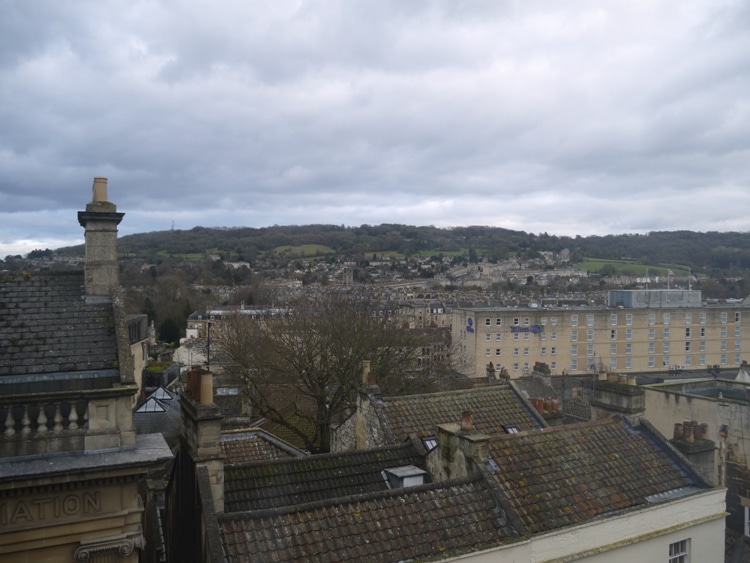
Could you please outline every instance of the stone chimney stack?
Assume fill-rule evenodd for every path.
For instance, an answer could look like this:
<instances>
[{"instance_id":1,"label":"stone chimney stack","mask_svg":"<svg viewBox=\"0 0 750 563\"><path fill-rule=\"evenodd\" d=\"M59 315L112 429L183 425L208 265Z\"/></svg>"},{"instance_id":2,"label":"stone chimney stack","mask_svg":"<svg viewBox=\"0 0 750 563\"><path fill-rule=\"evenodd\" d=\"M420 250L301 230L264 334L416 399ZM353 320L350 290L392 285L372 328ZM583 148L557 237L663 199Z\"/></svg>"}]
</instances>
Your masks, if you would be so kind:
<instances>
[{"instance_id":1,"label":"stone chimney stack","mask_svg":"<svg viewBox=\"0 0 750 563\"><path fill-rule=\"evenodd\" d=\"M95 177L92 192L92 201L86 205L86 210L78 213L78 221L85 230L85 293L87 302L105 302L111 300L111 289L119 284L117 256L117 228L125 213L117 213L116 206L107 200L107 178Z\"/></svg>"}]
</instances>

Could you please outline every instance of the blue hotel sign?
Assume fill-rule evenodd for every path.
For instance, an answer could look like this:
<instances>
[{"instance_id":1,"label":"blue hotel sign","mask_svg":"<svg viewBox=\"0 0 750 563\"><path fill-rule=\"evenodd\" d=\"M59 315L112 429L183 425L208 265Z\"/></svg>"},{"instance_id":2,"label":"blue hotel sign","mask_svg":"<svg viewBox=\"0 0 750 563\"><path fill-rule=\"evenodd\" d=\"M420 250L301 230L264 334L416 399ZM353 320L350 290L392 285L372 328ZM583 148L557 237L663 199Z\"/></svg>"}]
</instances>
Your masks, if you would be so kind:
<instances>
[{"instance_id":1,"label":"blue hotel sign","mask_svg":"<svg viewBox=\"0 0 750 563\"><path fill-rule=\"evenodd\" d=\"M542 327L539 325L533 325L529 327L513 326L511 328L511 333L522 333L530 332L534 334L538 334L542 331Z\"/></svg>"}]
</instances>

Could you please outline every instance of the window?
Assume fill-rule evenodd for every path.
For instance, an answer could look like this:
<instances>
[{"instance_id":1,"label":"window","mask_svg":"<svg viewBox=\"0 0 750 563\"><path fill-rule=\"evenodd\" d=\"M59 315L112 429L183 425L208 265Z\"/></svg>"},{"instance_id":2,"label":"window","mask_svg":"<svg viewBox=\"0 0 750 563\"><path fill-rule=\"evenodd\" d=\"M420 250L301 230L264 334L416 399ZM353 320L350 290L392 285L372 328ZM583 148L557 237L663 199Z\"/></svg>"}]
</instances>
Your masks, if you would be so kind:
<instances>
[{"instance_id":1,"label":"window","mask_svg":"<svg viewBox=\"0 0 750 563\"><path fill-rule=\"evenodd\" d=\"M668 325L669 323L670 325L671 317L670 313L663 313L663 324Z\"/></svg>"},{"instance_id":2,"label":"window","mask_svg":"<svg viewBox=\"0 0 750 563\"><path fill-rule=\"evenodd\" d=\"M631 340L632 338L632 328L626 328L626 338L627 340Z\"/></svg>"},{"instance_id":3,"label":"window","mask_svg":"<svg viewBox=\"0 0 750 563\"><path fill-rule=\"evenodd\" d=\"M550 351L551 355L556 355L556 347L551 347Z\"/></svg>"},{"instance_id":4,"label":"window","mask_svg":"<svg viewBox=\"0 0 750 563\"><path fill-rule=\"evenodd\" d=\"M741 313L739 312L735 312L735 322L740 322L741 320Z\"/></svg>"},{"instance_id":5,"label":"window","mask_svg":"<svg viewBox=\"0 0 750 563\"><path fill-rule=\"evenodd\" d=\"M496 349L495 350L495 355L497 356L501 356L501 350L502 349L498 348Z\"/></svg>"},{"instance_id":6,"label":"window","mask_svg":"<svg viewBox=\"0 0 750 563\"><path fill-rule=\"evenodd\" d=\"M633 316L632 314L626 314L626 325L630 326L631 324L632 326Z\"/></svg>"},{"instance_id":7,"label":"window","mask_svg":"<svg viewBox=\"0 0 750 563\"><path fill-rule=\"evenodd\" d=\"M491 319L489 318L485 318L485 325L487 326L491 326Z\"/></svg>"},{"instance_id":8,"label":"window","mask_svg":"<svg viewBox=\"0 0 750 563\"><path fill-rule=\"evenodd\" d=\"M578 339L578 331L576 330L572 330L571 333L571 341L577 341Z\"/></svg>"},{"instance_id":9,"label":"window","mask_svg":"<svg viewBox=\"0 0 750 563\"><path fill-rule=\"evenodd\" d=\"M625 353L628 354L632 354L632 343L626 343Z\"/></svg>"},{"instance_id":10,"label":"window","mask_svg":"<svg viewBox=\"0 0 750 563\"><path fill-rule=\"evenodd\" d=\"M648 347L648 352L652 354L655 353L655 342L649 342Z\"/></svg>"},{"instance_id":11,"label":"window","mask_svg":"<svg viewBox=\"0 0 750 563\"><path fill-rule=\"evenodd\" d=\"M485 356L489 357L491 354L491 350L490 348L486 348L485 351Z\"/></svg>"},{"instance_id":12,"label":"window","mask_svg":"<svg viewBox=\"0 0 750 563\"><path fill-rule=\"evenodd\" d=\"M705 355L701 354L700 356L699 354L699 365L704 366L706 365L706 359Z\"/></svg>"},{"instance_id":13,"label":"window","mask_svg":"<svg viewBox=\"0 0 750 563\"><path fill-rule=\"evenodd\" d=\"M519 318L514 318L513 320L513 324L514 326L518 326L520 324L519 322Z\"/></svg>"},{"instance_id":14,"label":"window","mask_svg":"<svg viewBox=\"0 0 750 563\"><path fill-rule=\"evenodd\" d=\"M587 314L586 319L586 323L588 327L594 326L594 315L592 314Z\"/></svg>"},{"instance_id":15,"label":"window","mask_svg":"<svg viewBox=\"0 0 750 563\"><path fill-rule=\"evenodd\" d=\"M685 344L685 350L686 352L690 352L692 349L691 345L692 343L688 341Z\"/></svg>"},{"instance_id":16,"label":"window","mask_svg":"<svg viewBox=\"0 0 750 563\"><path fill-rule=\"evenodd\" d=\"M653 368L655 367L655 357L653 356L649 356L648 359L648 367Z\"/></svg>"},{"instance_id":17,"label":"window","mask_svg":"<svg viewBox=\"0 0 750 563\"><path fill-rule=\"evenodd\" d=\"M524 317L524 326L529 326L530 324L530 318L528 317Z\"/></svg>"},{"instance_id":18,"label":"window","mask_svg":"<svg viewBox=\"0 0 750 563\"><path fill-rule=\"evenodd\" d=\"M587 340L589 341L593 341L594 339L594 331L590 329L588 330L587 331Z\"/></svg>"},{"instance_id":19,"label":"window","mask_svg":"<svg viewBox=\"0 0 750 563\"><path fill-rule=\"evenodd\" d=\"M727 355L725 354L721 354L720 357L720 363L721 365L725 365L727 362Z\"/></svg>"},{"instance_id":20,"label":"window","mask_svg":"<svg viewBox=\"0 0 750 563\"><path fill-rule=\"evenodd\" d=\"M523 349L523 355L528 356L529 354L529 348L527 347Z\"/></svg>"},{"instance_id":21,"label":"window","mask_svg":"<svg viewBox=\"0 0 750 563\"><path fill-rule=\"evenodd\" d=\"M552 326L556 326L557 324L557 318L558 317L555 316L551 317L551 324Z\"/></svg>"},{"instance_id":22,"label":"window","mask_svg":"<svg viewBox=\"0 0 750 563\"><path fill-rule=\"evenodd\" d=\"M506 424L508 425L503 425L503 428L506 434L513 434L520 433L520 429L518 425L514 424Z\"/></svg>"},{"instance_id":23,"label":"window","mask_svg":"<svg viewBox=\"0 0 750 563\"><path fill-rule=\"evenodd\" d=\"M578 347L576 344L572 344L574 345L571 345L571 356L577 356L578 354Z\"/></svg>"},{"instance_id":24,"label":"window","mask_svg":"<svg viewBox=\"0 0 750 563\"><path fill-rule=\"evenodd\" d=\"M727 322L728 318L728 313L726 312L722 312L721 315L721 323L724 324Z\"/></svg>"},{"instance_id":25,"label":"window","mask_svg":"<svg viewBox=\"0 0 750 563\"><path fill-rule=\"evenodd\" d=\"M721 338L726 338L727 336L727 328L726 326L722 326L721 329Z\"/></svg>"},{"instance_id":26,"label":"window","mask_svg":"<svg viewBox=\"0 0 750 563\"><path fill-rule=\"evenodd\" d=\"M727 349L727 342L726 340L722 340L721 343L721 347L720 345L721 351L726 351Z\"/></svg>"},{"instance_id":27,"label":"window","mask_svg":"<svg viewBox=\"0 0 750 563\"><path fill-rule=\"evenodd\" d=\"M491 339L491 335L490 333L486 333L485 335L485 339L486 341L490 341Z\"/></svg>"},{"instance_id":28,"label":"window","mask_svg":"<svg viewBox=\"0 0 750 563\"><path fill-rule=\"evenodd\" d=\"M518 363L514 363L513 365L513 369L514 371L518 371L519 369L519 365Z\"/></svg>"},{"instance_id":29,"label":"window","mask_svg":"<svg viewBox=\"0 0 750 563\"><path fill-rule=\"evenodd\" d=\"M655 339L655 329L653 328L649 328L648 334L648 338L651 340Z\"/></svg>"},{"instance_id":30,"label":"window","mask_svg":"<svg viewBox=\"0 0 750 563\"><path fill-rule=\"evenodd\" d=\"M528 372L529 368L529 363L525 362L523 365L523 370L526 372Z\"/></svg>"},{"instance_id":31,"label":"window","mask_svg":"<svg viewBox=\"0 0 750 563\"><path fill-rule=\"evenodd\" d=\"M498 341L502 341L502 333L496 333L495 336L495 340Z\"/></svg>"},{"instance_id":32,"label":"window","mask_svg":"<svg viewBox=\"0 0 750 563\"><path fill-rule=\"evenodd\" d=\"M557 336L556 331L552 331L551 334L551 340L556 340L557 338Z\"/></svg>"},{"instance_id":33,"label":"window","mask_svg":"<svg viewBox=\"0 0 750 563\"><path fill-rule=\"evenodd\" d=\"M692 356L686 355L685 360L685 366L691 366L692 364Z\"/></svg>"},{"instance_id":34,"label":"window","mask_svg":"<svg viewBox=\"0 0 750 563\"><path fill-rule=\"evenodd\" d=\"M700 329L700 333L699 333L701 338L704 338L706 335L706 329L705 327L701 327Z\"/></svg>"},{"instance_id":35,"label":"window","mask_svg":"<svg viewBox=\"0 0 750 563\"><path fill-rule=\"evenodd\" d=\"M547 317L541 317L541 324L542 326L546 326L547 322Z\"/></svg>"},{"instance_id":36,"label":"window","mask_svg":"<svg viewBox=\"0 0 750 563\"><path fill-rule=\"evenodd\" d=\"M655 315L654 313L650 313L648 316L648 324L650 325L654 325L655 323Z\"/></svg>"},{"instance_id":37,"label":"window","mask_svg":"<svg viewBox=\"0 0 750 563\"><path fill-rule=\"evenodd\" d=\"M706 323L706 314L705 312L701 312L699 315L701 325Z\"/></svg>"},{"instance_id":38,"label":"window","mask_svg":"<svg viewBox=\"0 0 750 563\"><path fill-rule=\"evenodd\" d=\"M611 314L610 317L610 323L612 326L616 326L617 324L617 314Z\"/></svg>"},{"instance_id":39,"label":"window","mask_svg":"<svg viewBox=\"0 0 750 563\"><path fill-rule=\"evenodd\" d=\"M664 342L663 345L663 352L666 353L670 353L670 343L668 342Z\"/></svg>"},{"instance_id":40,"label":"window","mask_svg":"<svg viewBox=\"0 0 750 563\"><path fill-rule=\"evenodd\" d=\"M705 352L706 350L706 343L705 341L701 341L700 343L699 341L699 351L701 352Z\"/></svg>"},{"instance_id":41,"label":"window","mask_svg":"<svg viewBox=\"0 0 750 563\"><path fill-rule=\"evenodd\" d=\"M617 359L615 358L611 358L610 361L610 369L615 370L617 369Z\"/></svg>"},{"instance_id":42,"label":"window","mask_svg":"<svg viewBox=\"0 0 750 563\"><path fill-rule=\"evenodd\" d=\"M519 333L513 333L513 340L515 341L519 341Z\"/></svg>"},{"instance_id":43,"label":"window","mask_svg":"<svg viewBox=\"0 0 750 563\"><path fill-rule=\"evenodd\" d=\"M610 355L616 355L617 353L617 344L611 344L610 347Z\"/></svg>"},{"instance_id":44,"label":"window","mask_svg":"<svg viewBox=\"0 0 750 563\"><path fill-rule=\"evenodd\" d=\"M670 329L668 328L664 328L663 331L663 338L666 339L670 338Z\"/></svg>"},{"instance_id":45,"label":"window","mask_svg":"<svg viewBox=\"0 0 750 563\"><path fill-rule=\"evenodd\" d=\"M572 326L574 327L578 325L578 315L571 315L570 319L571 325Z\"/></svg>"},{"instance_id":46,"label":"window","mask_svg":"<svg viewBox=\"0 0 750 563\"><path fill-rule=\"evenodd\" d=\"M525 334L524 332L524 341L529 341L530 339L530 333L526 332Z\"/></svg>"},{"instance_id":47,"label":"window","mask_svg":"<svg viewBox=\"0 0 750 563\"><path fill-rule=\"evenodd\" d=\"M495 322L496 324L496 326L502 326L502 318L498 317Z\"/></svg>"},{"instance_id":48,"label":"window","mask_svg":"<svg viewBox=\"0 0 750 563\"><path fill-rule=\"evenodd\" d=\"M670 364L670 357L668 356L663 356L663 365L665 366L669 366Z\"/></svg>"},{"instance_id":49,"label":"window","mask_svg":"<svg viewBox=\"0 0 750 563\"><path fill-rule=\"evenodd\" d=\"M587 347L587 356L589 356L589 357L594 355L594 345L592 344L588 344Z\"/></svg>"},{"instance_id":50,"label":"window","mask_svg":"<svg viewBox=\"0 0 750 563\"><path fill-rule=\"evenodd\" d=\"M692 313L688 313L690 312L686 313L685 314L685 324L691 324L692 322Z\"/></svg>"},{"instance_id":51,"label":"window","mask_svg":"<svg viewBox=\"0 0 750 563\"><path fill-rule=\"evenodd\" d=\"M550 363L550 369L554 371L555 369L556 371L557 365L554 361Z\"/></svg>"},{"instance_id":52,"label":"window","mask_svg":"<svg viewBox=\"0 0 750 563\"><path fill-rule=\"evenodd\" d=\"M610 334L610 338L614 340L617 339L617 329L611 329Z\"/></svg>"},{"instance_id":53,"label":"window","mask_svg":"<svg viewBox=\"0 0 750 563\"><path fill-rule=\"evenodd\" d=\"M547 340L547 336L546 332L542 332L541 335L541 340L545 341Z\"/></svg>"},{"instance_id":54,"label":"window","mask_svg":"<svg viewBox=\"0 0 750 563\"><path fill-rule=\"evenodd\" d=\"M632 358L630 357L626 357L625 362L625 367L628 369L632 368Z\"/></svg>"},{"instance_id":55,"label":"window","mask_svg":"<svg viewBox=\"0 0 750 563\"><path fill-rule=\"evenodd\" d=\"M540 352L542 356L546 355L546 347L541 347L541 348Z\"/></svg>"},{"instance_id":56,"label":"window","mask_svg":"<svg viewBox=\"0 0 750 563\"><path fill-rule=\"evenodd\" d=\"M740 354L735 354L734 358L734 362L735 364L739 364L741 363L741 359Z\"/></svg>"},{"instance_id":57,"label":"window","mask_svg":"<svg viewBox=\"0 0 750 563\"><path fill-rule=\"evenodd\" d=\"M741 337L741 326L736 326L734 330L734 336L737 337Z\"/></svg>"},{"instance_id":58,"label":"window","mask_svg":"<svg viewBox=\"0 0 750 563\"><path fill-rule=\"evenodd\" d=\"M685 334L686 338L691 338L692 335L692 331L690 327L687 327L685 330Z\"/></svg>"},{"instance_id":59,"label":"window","mask_svg":"<svg viewBox=\"0 0 750 563\"><path fill-rule=\"evenodd\" d=\"M690 563L690 538L669 544L669 556L668 563Z\"/></svg>"},{"instance_id":60,"label":"window","mask_svg":"<svg viewBox=\"0 0 750 563\"><path fill-rule=\"evenodd\" d=\"M571 362L571 371L577 371L578 369L578 360L576 359L572 359Z\"/></svg>"},{"instance_id":61,"label":"window","mask_svg":"<svg viewBox=\"0 0 750 563\"><path fill-rule=\"evenodd\" d=\"M519 354L519 348L514 348L513 350L513 354L514 356L518 356Z\"/></svg>"}]
</instances>

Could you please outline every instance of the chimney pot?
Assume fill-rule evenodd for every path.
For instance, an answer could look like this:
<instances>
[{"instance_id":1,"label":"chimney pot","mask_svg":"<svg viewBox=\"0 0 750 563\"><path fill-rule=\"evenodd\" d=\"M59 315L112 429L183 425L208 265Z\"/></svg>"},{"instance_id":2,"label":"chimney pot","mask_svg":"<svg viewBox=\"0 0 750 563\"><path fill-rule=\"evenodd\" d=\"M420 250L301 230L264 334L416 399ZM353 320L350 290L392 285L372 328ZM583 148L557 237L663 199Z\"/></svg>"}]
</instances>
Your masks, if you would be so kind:
<instances>
[{"instance_id":1,"label":"chimney pot","mask_svg":"<svg viewBox=\"0 0 750 563\"><path fill-rule=\"evenodd\" d=\"M462 420L461 418L460 428L462 432L473 432L473 422L472 418L473 414L472 411L467 410L462 413Z\"/></svg>"},{"instance_id":2,"label":"chimney pot","mask_svg":"<svg viewBox=\"0 0 750 563\"><path fill-rule=\"evenodd\" d=\"M108 201L107 190L107 185L108 179L105 177L95 177L93 185L93 193L92 202L104 202Z\"/></svg>"}]
</instances>

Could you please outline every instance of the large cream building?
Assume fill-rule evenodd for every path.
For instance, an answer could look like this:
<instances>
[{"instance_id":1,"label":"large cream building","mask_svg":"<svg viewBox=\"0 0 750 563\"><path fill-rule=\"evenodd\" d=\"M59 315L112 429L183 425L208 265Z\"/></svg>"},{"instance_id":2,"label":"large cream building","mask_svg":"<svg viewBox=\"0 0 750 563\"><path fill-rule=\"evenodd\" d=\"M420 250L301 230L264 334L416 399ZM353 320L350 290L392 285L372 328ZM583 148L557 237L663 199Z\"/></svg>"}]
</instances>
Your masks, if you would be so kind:
<instances>
[{"instance_id":1,"label":"large cream building","mask_svg":"<svg viewBox=\"0 0 750 563\"><path fill-rule=\"evenodd\" d=\"M750 307L747 300L740 303L703 304L699 290L624 290L610 292L608 306L559 308L523 307L471 307L454 309L452 327L453 357L456 370L472 377L486 377L490 364L499 373L502 367L513 377L519 377L530 372L538 361L548 365L552 374L572 374L596 371L641 372L681 369L739 368L743 357L750 349Z\"/></svg>"}]
</instances>

